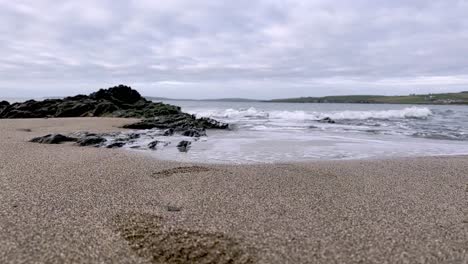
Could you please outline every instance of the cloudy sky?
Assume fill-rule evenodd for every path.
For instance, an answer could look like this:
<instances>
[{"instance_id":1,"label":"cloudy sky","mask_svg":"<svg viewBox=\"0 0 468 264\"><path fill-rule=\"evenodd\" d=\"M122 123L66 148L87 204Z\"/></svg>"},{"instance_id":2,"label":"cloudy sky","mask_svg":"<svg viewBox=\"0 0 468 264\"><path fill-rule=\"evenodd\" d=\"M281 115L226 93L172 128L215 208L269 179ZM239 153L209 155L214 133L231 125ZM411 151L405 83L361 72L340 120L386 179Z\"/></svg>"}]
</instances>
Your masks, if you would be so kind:
<instances>
[{"instance_id":1,"label":"cloudy sky","mask_svg":"<svg viewBox=\"0 0 468 264\"><path fill-rule=\"evenodd\" d=\"M38 0L22 1L0 0L0 97L12 97L64 95L90 92L98 88L121 83L130 85L147 95L181 98L206 98L231 97L269 98L339 94L400 94L468 90L468 0L238 0L234 1L208 0L82 0L78 1Z\"/></svg>"}]
</instances>

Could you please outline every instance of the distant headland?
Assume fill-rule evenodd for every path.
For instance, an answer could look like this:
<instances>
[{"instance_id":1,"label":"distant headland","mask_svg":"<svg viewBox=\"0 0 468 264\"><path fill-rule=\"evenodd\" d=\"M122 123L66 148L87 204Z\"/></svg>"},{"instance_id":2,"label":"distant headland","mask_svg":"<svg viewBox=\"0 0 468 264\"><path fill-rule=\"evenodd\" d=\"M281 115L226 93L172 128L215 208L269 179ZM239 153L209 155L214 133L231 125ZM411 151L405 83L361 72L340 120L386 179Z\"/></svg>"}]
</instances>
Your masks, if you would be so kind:
<instances>
[{"instance_id":1,"label":"distant headland","mask_svg":"<svg viewBox=\"0 0 468 264\"><path fill-rule=\"evenodd\" d=\"M177 99L161 97L145 97L149 100L158 101L210 101L233 102L261 102L284 103L346 103L369 104L425 104L448 105L463 105L468 104L468 91L462 91L464 92L452 93L437 93L401 95L390 96L378 95L344 95L315 97L307 97L287 98L267 100L240 98L201 99Z\"/></svg>"},{"instance_id":2,"label":"distant headland","mask_svg":"<svg viewBox=\"0 0 468 264\"><path fill-rule=\"evenodd\" d=\"M468 104L468 91L464 91L457 93L422 94L416 94L397 96L369 95L354 95L336 96L314 97L308 97L290 98L269 100L263 102L276 102L299 103L358 103L381 104L439 104L443 105L452 104L462 104L460 105Z\"/></svg>"}]
</instances>

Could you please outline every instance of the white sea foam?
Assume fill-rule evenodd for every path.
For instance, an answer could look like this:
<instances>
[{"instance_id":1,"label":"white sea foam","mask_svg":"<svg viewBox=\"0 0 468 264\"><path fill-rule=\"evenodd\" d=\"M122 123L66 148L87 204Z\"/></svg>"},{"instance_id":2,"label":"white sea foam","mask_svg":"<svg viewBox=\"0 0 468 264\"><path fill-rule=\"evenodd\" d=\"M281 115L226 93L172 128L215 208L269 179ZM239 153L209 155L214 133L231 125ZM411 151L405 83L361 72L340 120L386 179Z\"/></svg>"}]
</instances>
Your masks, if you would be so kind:
<instances>
[{"instance_id":1,"label":"white sea foam","mask_svg":"<svg viewBox=\"0 0 468 264\"><path fill-rule=\"evenodd\" d=\"M401 110L394 110L372 111L344 111L328 114L322 114L321 117L329 117L336 120L349 119L365 120L366 119L392 119L415 118L425 118L433 114L430 109L423 107L409 107Z\"/></svg>"},{"instance_id":2,"label":"white sea foam","mask_svg":"<svg viewBox=\"0 0 468 264\"><path fill-rule=\"evenodd\" d=\"M341 159L397 157L468 153L468 108L461 106L380 105L366 104L353 105L347 104L276 104L256 102L181 102L182 109L200 117L209 117L231 124L232 130L226 131L211 130L207 132L209 136L200 140L185 138L170 138L175 143L150 152L147 146L150 141L158 138L141 136L135 143L142 146L139 150L146 150L160 158L192 162L217 162L239 163L310 160L317 159ZM193 140L192 149L187 153L180 153L174 144L181 140ZM318 122L327 116L337 122ZM159 140L169 140L166 136Z\"/></svg>"},{"instance_id":3,"label":"white sea foam","mask_svg":"<svg viewBox=\"0 0 468 264\"><path fill-rule=\"evenodd\" d=\"M296 111L273 111L270 113L270 117L274 119L296 120L302 121L303 120L316 120L319 118L318 113L314 112Z\"/></svg>"},{"instance_id":4,"label":"white sea foam","mask_svg":"<svg viewBox=\"0 0 468 264\"><path fill-rule=\"evenodd\" d=\"M251 118L268 118L269 116L268 112L258 110L253 107L249 107L251 108L247 108L233 109L231 108L223 110L208 110L204 109L200 111L191 111L192 114L196 114L199 117L206 117L219 118L228 119Z\"/></svg>"},{"instance_id":5,"label":"white sea foam","mask_svg":"<svg viewBox=\"0 0 468 264\"><path fill-rule=\"evenodd\" d=\"M301 121L306 120L319 120L328 117L337 120L354 120L377 119L388 119L421 118L425 118L433 114L431 110L425 107L410 107L399 110L362 111L353 111L323 112L290 111L272 111L268 112L251 107L244 109L240 109L212 110L194 111L193 113L201 117L207 117L238 120L239 119L271 119L276 120L280 119Z\"/></svg>"}]
</instances>

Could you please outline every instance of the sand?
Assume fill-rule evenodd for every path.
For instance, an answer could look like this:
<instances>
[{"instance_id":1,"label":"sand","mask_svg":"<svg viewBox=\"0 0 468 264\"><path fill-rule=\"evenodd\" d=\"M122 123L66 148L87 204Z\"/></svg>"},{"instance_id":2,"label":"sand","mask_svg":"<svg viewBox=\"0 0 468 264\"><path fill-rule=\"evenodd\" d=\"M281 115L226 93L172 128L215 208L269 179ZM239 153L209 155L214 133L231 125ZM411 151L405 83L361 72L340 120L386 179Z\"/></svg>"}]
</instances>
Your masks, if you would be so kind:
<instances>
[{"instance_id":1,"label":"sand","mask_svg":"<svg viewBox=\"0 0 468 264\"><path fill-rule=\"evenodd\" d=\"M468 157L430 157L409 159L312 162L291 164L245 165L240 166L188 164L156 160L148 156L123 150L76 147L71 144L47 145L28 143L28 139L51 132L71 132L82 130L99 132L119 130L119 126L133 121L126 119L84 118L66 119L0 120L0 263L468 263Z\"/></svg>"}]
</instances>

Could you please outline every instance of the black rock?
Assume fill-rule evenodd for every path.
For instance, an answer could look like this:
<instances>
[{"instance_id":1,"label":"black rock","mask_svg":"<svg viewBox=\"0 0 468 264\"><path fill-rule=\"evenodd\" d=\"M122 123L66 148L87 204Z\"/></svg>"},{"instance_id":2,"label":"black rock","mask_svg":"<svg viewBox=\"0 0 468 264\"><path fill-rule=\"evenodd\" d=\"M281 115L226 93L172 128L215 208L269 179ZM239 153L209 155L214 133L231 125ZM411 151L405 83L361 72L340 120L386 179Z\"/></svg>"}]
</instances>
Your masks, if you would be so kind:
<instances>
[{"instance_id":1,"label":"black rock","mask_svg":"<svg viewBox=\"0 0 468 264\"><path fill-rule=\"evenodd\" d=\"M125 125L124 128L137 129L150 129L154 128L163 129L171 129L177 132L177 131L182 132L193 129L203 131L206 129L226 129L229 127L228 124L222 123L217 121L204 118L202 119L197 119L195 116L184 113L177 113L179 114L164 115L149 119L145 119L139 122L133 124Z\"/></svg>"},{"instance_id":2,"label":"black rock","mask_svg":"<svg viewBox=\"0 0 468 264\"><path fill-rule=\"evenodd\" d=\"M33 100L29 100L21 103L15 103L8 106L0 113L0 118L39 118L51 116L55 115L57 108L51 109L50 106L57 104L57 100L45 100L40 102Z\"/></svg>"},{"instance_id":3,"label":"black rock","mask_svg":"<svg viewBox=\"0 0 468 264\"><path fill-rule=\"evenodd\" d=\"M155 103L144 98L135 90L127 86L119 85L119 86L103 89L89 95L78 95L61 99L48 99L41 101L30 100L25 102L10 104L5 101L0 102L0 118L38 118L61 117L77 117L98 116L121 117L143 118L143 120L137 123L124 126L125 128L136 129L150 129L154 128L165 129L164 135L169 136L175 132L179 132L188 136L197 137L205 135L205 129L227 129L230 125L208 118L197 118L193 115L182 112L180 107L162 103Z\"/></svg>"},{"instance_id":4,"label":"black rock","mask_svg":"<svg viewBox=\"0 0 468 264\"><path fill-rule=\"evenodd\" d=\"M194 129L188 129L188 130L181 132L182 136L193 137L197 137L206 136L206 132L204 130Z\"/></svg>"},{"instance_id":5,"label":"black rock","mask_svg":"<svg viewBox=\"0 0 468 264\"><path fill-rule=\"evenodd\" d=\"M319 121L319 122L324 123L328 123L332 124L336 123L334 120L329 117L326 117L320 120Z\"/></svg>"},{"instance_id":6,"label":"black rock","mask_svg":"<svg viewBox=\"0 0 468 264\"><path fill-rule=\"evenodd\" d=\"M30 142L45 144L59 144L65 142L70 142L77 141L77 138L76 138L65 136L61 134L48 134L48 135L31 139Z\"/></svg>"},{"instance_id":7,"label":"black rock","mask_svg":"<svg viewBox=\"0 0 468 264\"><path fill-rule=\"evenodd\" d=\"M154 141L153 141L148 144L148 148L154 150L156 150L158 146L163 145L161 146L166 146L170 144L170 142L167 142L156 140Z\"/></svg>"},{"instance_id":8,"label":"black rock","mask_svg":"<svg viewBox=\"0 0 468 264\"><path fill-rule=\"evenodd\" d=\"M198 119L199 122L204 128L209 129L227 129L229 128L229 124L225 123L209 118L203 117L205 118L202 118Z\"/></svg>"},{"instance_id":9,"label":"black rock","mask_svg":"<svg viewBox=\"0 0 468 264\"><path fill-rule=\"evenodd\" d=\"M177 129L184 125L188 125L189 123L194 122L194 120L191 115L187 114L178 113L178 114L165 115L143 120L139 122L133 124L125 125L124 128L137 129L150 129L154 128L163 129Z\"/></svg>"},{"instance_id":10,"label":"black rock","mask_svg":"<svg viewBox=\"0 0 468 264\"><path fill-rule=\"evenodd\" d=\"M154 150L158 147L156 146L161 142L157 140L156 140L154 141L153 141L148 144L148 148L150 148L150 149Z\"/></svg>"},{"instance_id":11,"label":"black rock","mask_svg":"<svg viewBox=\"0 0 468 264\"><path fill-rule=\"evenodd\" d=\"M116 142L114 142L106 146L106 148L120 148L122 147L127 143L118 141Z\"/></svg>"},{"instance_id":12,"label":"black rock","mask_svg":"<svg viewBox=\"0 0 468 264\"><path fill-rule=\"evenodd\" d=\"M94 136L98 136L98 134L85 131L78 131L70 134L72 135L70 136L77 138L81 138Z\"/></svg>"},{"instance_id":13,"label":"black rock","mask_svg":"<svg viewBox=\"0 0 468 264\"><path fill-rule=\"evenodd\" d=\"M154 124L149 120L144 120L136 123L125 125L124 124L123 128L132 129L142 129L142 130L155 128Z\"/></svg>"},{"instance_id":14,"label":"black rock","mask_svg":"<svg viewBox=\"0 0 468 264\"><path fill-rule=\"evenodd\" d=\"M9 102L5 101L0 101L0 113L10 105Z\"/></svg>"},{"instance_id":15,"label":"black rock","mask_svg":"<svg viewBox=\"0 0 468 264\"><path fill-rule=\"evenodd\" d=\"M115 103L122 104L132 104L142 99L141 95L135 90L128 86L122 85L121 85L107 89L101 89L94 93L90 94L89 98L96 100L107 100Z\"/></svg>"},{"instance_id":16,"label":"black rock","mask_svg":"<svg viewBox=\"0 0 468 264\"><path fill-rule=\"evenodd\" d=\"M54 116L57 117L75 117L90 116L90 111L96 107L92 101L82 101L78 102L70 101L66 101L57 105L57 110Z\"/></svg>"},{"instance_id":17,"label":"black rock","mask_svg":"<svg viewBox=\"0 0 468 264\"><path fill-rule=\"evenodd\" d=\"M106 139L102 137L98 136L85 136L87 137L79 138L76 143L76 144L80 146L98 146L107 141L106 140Z\"/></svg>"},{"instance_id":18,"label":"black rock","mask_svg":"<svg viewBox=\"0 0 468 264\"><path fill-rule=\"evenodd\" d=\"M0 107L6 107L10 105L11 104L7 101L0 101Z\"/></svg>"},{"instance_id":19,"label":"black rock","mask_svg":"<svg viewBox=\"0 0 468 264\"><path fill-rule=\"evenodd\" d=\"M49 99L41 101L30 100L25 102L10 104L5 101L0 102L0 118L34 118L57 117L107 116L120 117L151 118L164 115L175 115L182 114L180 107L170 105L161 103L154 103L145 99L136 91L127 86L119 85L119 86L103 89L89 95L80 95L69 97L62 99Z\"/></svg>"},{"instance_id":20,"label":"black rock","mask_svg":"<svg viewBox=\"0 0 468 264\"><path fill-rule=\"evenodd\" d=\"M180 152L189 152L187 151L191 148L191 144L193 144L189 141L182 141L178 143L177 147Z\"/></svg>"},{"instance_id":21,"label":"black rock","mask_svg":"<svg viewBox=\"0 0 468 264\"><path fill-rule=\"evenodd\" d=\"M128 135L127 133L127 137L130 141L131 140L137 139L141 137L141 135L137 133L129 133Z\"/></svg>"},{"instance_id":22,"label":"black rock","mask_svg":"<svg viewBox=\"0 0 468 264\"><path fill-rule=\"evenodd\" d=\"M102 101L104 102L100 102L95 108L92 115L95 116L112 116L113 113L119 109L116 105L112 103L107 101Z\"/></svg>"},{"instance_id":23,"label":"black rock","mask_svg":"<svg viewBox=\"0 0 468 264\"><path fill-rule=\"evenodd\" d=\"M163 132L163 136L172 136L174 133L174 129L170 128L171 129L168 129Z\"/></svg>"},{"instance_id":24,"label":"black rock","mask_svg":"<svg viewBox=\"0 0 468 264\"><path fill-rule=\"evenodd\" d=\"M78 95L66 97L62 100L65 101L78 101L82 100L89 99L89 96L80 94Z\"/></svg>"}]
</instances>

